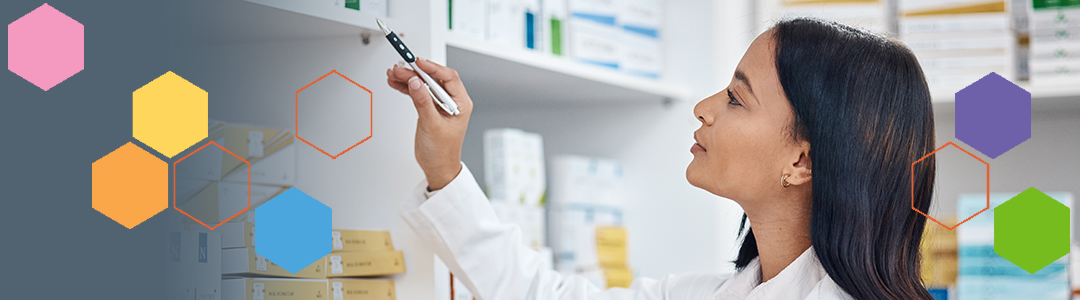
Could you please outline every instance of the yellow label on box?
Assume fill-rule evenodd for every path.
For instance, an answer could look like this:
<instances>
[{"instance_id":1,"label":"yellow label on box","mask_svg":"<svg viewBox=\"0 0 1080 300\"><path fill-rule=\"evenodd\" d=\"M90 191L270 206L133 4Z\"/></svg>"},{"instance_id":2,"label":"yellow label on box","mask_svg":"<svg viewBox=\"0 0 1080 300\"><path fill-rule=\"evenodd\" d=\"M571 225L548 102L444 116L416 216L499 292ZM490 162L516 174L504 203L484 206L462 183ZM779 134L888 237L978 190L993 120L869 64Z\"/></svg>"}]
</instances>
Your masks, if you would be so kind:
<instances>
[{"instance_id":1,"label":"yellow label on box","mask_svg":"<svg viewBox=\"0 0 1080 300\"><path fill-rule=\"evenodd\" d=\"M600 265L605 268L612 267L625 267L627 264L627 252L625 247L597 247L597 255Z\"/></svg>"},{"instance_id":2,"label":"yellow label on box","mask_svg":"<svg viewBox=\"0 0 1080 300\"><path fill-rule=\"evenodd\" d=\"M403 253L400 251L364 251L360 252L339 252L330 254L325 258L326 266L326 277L346 277L369 276L387 275L405 272L405 267Z\"/></svg>"},{"instance_id":3,"label":"yellow label on box","mask_svg":"<svg viewBox=\"0 0 1080 300\"><path fill-rule=\"evenodd\" d=\"M329 299L327 281L325 280L287 279L259 278L241 278L237 279L227 279L223 281L223 288L229 288L231 284L243 280L245 288L243 292L245 300L290 300Z\"/></svg>"},{"instance_id":4,"label":"yellow label on box","mask_svg":"<svg viewBox=\"0 0 1080 300\"><path fill-rule=\"evenodd\" d=\"M332 231L332 250L335 252L344 251L342 252L359 251L393 251L394 249L391 241L391 237L388 231L345 230L344 230L336 229Z\"/></svg>"},{"instance_id":5,"label":"yellow label on box","mask_svg":"<svg viewBox=\"0 0 1080 300\"><path fill-rule=\"evenodd\" d=\"M606 283L608 288L616 287L627 288L632 284L633 278L633 273L631 269L624 267L622 268L605 268L603 271Z\"/></svg>"},{"instance_id":6,"label":"yellow label on box","mask_svg":"<svg viewBox=\"0 0 1080 300\"><path fill-rule=\"evenodd\" d=\"M299 278L321 279L326 277L325 267L326 261L325 257L319 259L308 266L300 270L295 273L291 273L265 258L255 253L255 248L250 247L248 248L240 248L226 249L222 250L222 274L273 276Z\"/></svg>"},{"instance_id":7,"label":"yellow label on box","mask_svg":"<svg viewBox=\"0 0 1080 300\"><path fill-rule=\"evenodd\" d=\"M624 227L612 226L596 226L596 239L598 248L603 247L621 247L625 248L627 241L627 232Z\"/></svg>"},{"instance_id":8,"label":"yellow label on box","mask_svg":"<svg viewBox=\"0 0 1080 300\"><path fill-rule=\"evenodd\" d=\"M330 293L332 299L347 300L396 300L396 295L395 286L393 280L379 279L329 279L330 287Z\"/></svg>"}]
</instances>

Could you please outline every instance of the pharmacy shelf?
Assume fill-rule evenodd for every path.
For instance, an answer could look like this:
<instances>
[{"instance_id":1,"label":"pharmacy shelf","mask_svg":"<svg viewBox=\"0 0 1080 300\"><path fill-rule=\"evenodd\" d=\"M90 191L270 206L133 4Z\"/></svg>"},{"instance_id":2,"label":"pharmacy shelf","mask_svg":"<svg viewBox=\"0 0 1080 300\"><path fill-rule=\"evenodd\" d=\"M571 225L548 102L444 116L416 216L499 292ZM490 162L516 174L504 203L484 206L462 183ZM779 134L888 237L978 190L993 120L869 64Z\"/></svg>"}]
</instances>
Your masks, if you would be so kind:
<instances>
[{"instance_id":1,"label":"pharmacy shelf","mask_svg":"<svg viewBox=\"0 0 1080 300\"><path fill-rule=\"evenodd\" d=\"M1080 85L1072 86L1033 86L1029 84L1023 83L1018 85L1032 94L1033 103L1043 99L1066 98L1078 98L1077 101L1080 101ZM934 102L955 102L955 94L963 87L947 90L938 90L932 91L932 98Z\"/></svg>"},{"instance_id":2,"label":"pharmacy shelf","mask_svg":"<svg viewBox=\"0 0 1080 300\"><path fill-rule=\"evenodd\" d=\"M331 0L317 1L275 0L244 0L249 2L316 17L345 24L372 30L379 30L375 20L375 16L370 14L335 6ZM380 17L391 24L395 23L392 18L384 17Z\"/></svg>"},{"instance_id":3,"label":"pharmacy shelf","mask_svg":"<svg viewBox=\"0 0 1080 300\"><path fill-rule=\"evenodd\" d=\"M1032 94L1032 111L1065 111L1080 110L1080 86L1032 86L1026 82L1018 85ZM962 88L956 88L951 90L938 90L932 91L932 98L936 108L955 105L955 93Z\"/></svg>"},{"instance_id":4,"label":"pharmacy shelf","mask_svg":"<svg viewBox=\"0 0 1080 300\"><path fill-rule=\"evenodd\" d=\"M198 22L186 22L177 25L174 35L178 41L195 45L235 44L268 41L346 37L360 37L364 32L373 33L379 31L373 17L343 8L326 11L326 18L315 14L322 6L314 5L306 6L295 4L307 1L294 2L270 0L218 0L214 1L198 1L183 5L176 5L177 15L198 15L204 17ZM344 23L336 19L354 18ZM328 0L330 8L335 8ZM373 30L366 26L376 26Z\"/></svg>"},{"instance_id":5,"label":"pharmacy shelf","mask_svg":"<svg viewBox=\"0 0 1080 300\"><path fill-rule=\"evenodd\" d=\"M658 102L685 99L689 94L688 88L667 82L624 74L612 69L577 62L552 55L494 43L452 32L445 32L447 65L457 70L463 81L469 88L470 97L477 103L512 104L604 103L617 102L625 103L654 101Z\"/></svg>"}]
</instances>

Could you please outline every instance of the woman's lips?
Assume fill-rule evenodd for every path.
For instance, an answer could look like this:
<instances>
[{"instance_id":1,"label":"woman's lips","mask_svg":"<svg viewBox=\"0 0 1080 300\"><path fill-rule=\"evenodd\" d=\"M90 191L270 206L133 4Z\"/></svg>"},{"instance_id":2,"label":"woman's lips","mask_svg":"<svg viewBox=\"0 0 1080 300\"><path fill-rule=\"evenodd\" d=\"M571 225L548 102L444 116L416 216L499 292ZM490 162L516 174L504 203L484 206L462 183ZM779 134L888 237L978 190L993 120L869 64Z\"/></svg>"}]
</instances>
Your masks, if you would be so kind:
<instances>
[{"instance_id":1,"label":"woman's lips","mask_svg":"<svg viewBox=\"0 0 1080 300\"><path fill-rule=\"evenodd\" d=\"M704 152L706 151L700 144L696 143L690 148L690 152L693 153L700 152Z\"/></svg>"},{"instance_id":2,"label":"woman's lips","mask_svg":"<svg viewBox=\"0 0 1080 300\"><path fill-rule=\"evenodd\" d=\"M693 133L693 146L690 146L690 153L697 153L698 151L705 152L705 147L701 147L701 142L698 141L698 133Z\"/></svg>"}]
</instances>

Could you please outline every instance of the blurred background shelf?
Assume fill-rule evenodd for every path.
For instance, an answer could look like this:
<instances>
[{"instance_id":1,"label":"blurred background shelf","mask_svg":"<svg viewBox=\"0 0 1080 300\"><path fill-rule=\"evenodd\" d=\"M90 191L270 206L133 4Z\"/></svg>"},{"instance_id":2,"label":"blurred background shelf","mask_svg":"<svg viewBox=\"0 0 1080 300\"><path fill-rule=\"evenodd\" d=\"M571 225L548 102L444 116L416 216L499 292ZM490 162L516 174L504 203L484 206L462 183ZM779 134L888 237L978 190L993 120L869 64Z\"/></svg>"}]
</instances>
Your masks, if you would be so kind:
<instances>
[{"instance_id":1,"label":"blurred background shelf","mask_svg":"<svg viewBox=\"0 0 1080 300\"><path fill-rule=\"evenodd\" d=\"M452 32L446 32L447 65L457 70L465 83L483 83L480 88L470 90L470 96L474 99L507 104L612 101L620 102L669 101L686 98L690 93L687 88L663 81L624 74L612 69L590 65L538 52L504 46Z\"/></svg>"},{"instance_id":2,"label":"blurred background shelf","mask_svg":"<svg viewBox=\"0 0 1080 300\"><path fill-rule=\"evenodd\" d=\"M335 6L333 1L329 0L321 1L270 0L245 0L245 1L316 17L345 24L372 30L379 31L374 15L354 10L345 9ZM395 24L395 19L387 17L379 17L389 24Z\"/></svg>"},{"instance_id":3,"label":"blurred background shelf","mask_svg":"<svg viewBox=\"0 0 1080 300\"><path fill-rule=\"evenodd\" d=\"M1060 98L1071 98L1080 103L1080 84L1069 86L1034 86L1024 83L1018 85L1031 93L1033 101L1033 105L1037 105L1038 100ZM932 91L933 102L955 102L955 93L961 89L953 89L951 90L936 90Z\"/></svg>"},{"instance_id":4,"label":"blurred background shelf","mask_svg":"<svg viewBox=\"0 0 1080 300\"><path fill-rule=\"evenodd\" d=\"M1034 86L1022 82L1018 85L1032 94L1032 110L1037 112L1040 111L1059 111L1080 110L1080 85L1070 86ZM950 108L944 111L951 113L955 100L955 93L961 89L954 89L950 90L935 90L931 91L933 101L938 108L946 106Z\"/></svg>"}]
</instances>

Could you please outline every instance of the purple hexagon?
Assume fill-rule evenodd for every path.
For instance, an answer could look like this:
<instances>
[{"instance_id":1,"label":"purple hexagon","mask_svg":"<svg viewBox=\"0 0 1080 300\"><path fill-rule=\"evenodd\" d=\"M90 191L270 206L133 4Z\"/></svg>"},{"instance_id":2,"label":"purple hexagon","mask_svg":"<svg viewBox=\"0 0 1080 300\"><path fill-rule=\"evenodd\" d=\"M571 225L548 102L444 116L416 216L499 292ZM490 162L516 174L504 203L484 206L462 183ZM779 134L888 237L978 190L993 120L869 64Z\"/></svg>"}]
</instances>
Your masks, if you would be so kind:
<instances>
[{"instance_id":1,"label":"purple hexagon","mask_svg":"<svg viewBox=\"0 0 1080 300\"><path fill-rule=\"evenodd\" d=\"M992 72L956 93L955 98L955 137L993 159L1013 148L1031 137L1031 94L998 74Z\"/></svg>"},{"instance_id":2,"label":"purple hexagon","mask_svg":"<svg viewBox=\"0 0 1080 300\"><path fill-rule=\"evenodd\" d=\"M84 66L84 30L83 25L47 4L45 4L8 25L8 66L9 70L46 91L82 70Z\"/></svg>"}]
</instances>

